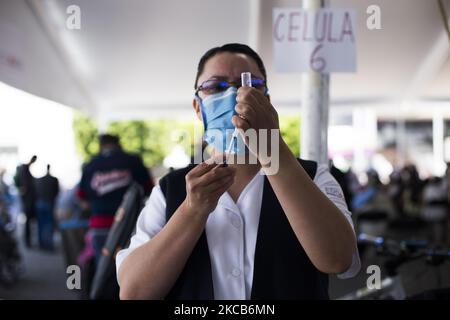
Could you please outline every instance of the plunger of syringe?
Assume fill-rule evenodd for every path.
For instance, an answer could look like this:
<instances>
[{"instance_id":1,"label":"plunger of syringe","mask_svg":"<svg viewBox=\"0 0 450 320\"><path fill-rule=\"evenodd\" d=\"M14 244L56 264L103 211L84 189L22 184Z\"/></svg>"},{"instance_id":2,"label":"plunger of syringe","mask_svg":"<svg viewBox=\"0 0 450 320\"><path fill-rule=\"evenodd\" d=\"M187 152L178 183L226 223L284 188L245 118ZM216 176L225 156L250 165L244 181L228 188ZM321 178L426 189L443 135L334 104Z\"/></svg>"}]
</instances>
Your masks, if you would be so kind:
<instances>
[{"instance_id":1,"label":"plunger of syringe","mask_svg":"<svg viewBox=\"0 0 450 320\"><path fill-rule=\"evenodd\" d=\"M241 74L241 86L244 87L252 87L251 73L249 72L244 72L242 73ZM232 135L230 142L226 151L226 154L230 154L234 143L239 133L237 129L236 127Z\"/></svg>"}]
</instances>

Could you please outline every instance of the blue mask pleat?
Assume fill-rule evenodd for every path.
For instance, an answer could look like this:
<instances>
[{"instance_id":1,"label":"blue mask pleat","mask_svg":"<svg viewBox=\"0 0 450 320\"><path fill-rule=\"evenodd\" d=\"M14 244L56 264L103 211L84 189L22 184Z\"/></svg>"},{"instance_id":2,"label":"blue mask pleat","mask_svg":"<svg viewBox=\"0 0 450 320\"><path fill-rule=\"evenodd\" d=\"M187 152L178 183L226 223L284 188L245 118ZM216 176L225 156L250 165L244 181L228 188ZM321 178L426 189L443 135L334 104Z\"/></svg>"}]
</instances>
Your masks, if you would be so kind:
<instances>
[{"instance_id":1,"label":"blue mask pleat","mask_svg":"<svg viewBox=\"0 0 450 320\"><path fill-rule=\"evenodd\" d=\"M200 101L200 105L205 132L205 140L216 149L221 152L226 151L231 138L232 133L235 128L231 120L236 113L234 109L236 104L237 88L231 87L225 91L209 96L202 101ZM234 153L241 153L245 152L243 140L242 143L234 143L232 151ZM238 140L243 138L238 136Z\"/></svg>"}]
</instances>

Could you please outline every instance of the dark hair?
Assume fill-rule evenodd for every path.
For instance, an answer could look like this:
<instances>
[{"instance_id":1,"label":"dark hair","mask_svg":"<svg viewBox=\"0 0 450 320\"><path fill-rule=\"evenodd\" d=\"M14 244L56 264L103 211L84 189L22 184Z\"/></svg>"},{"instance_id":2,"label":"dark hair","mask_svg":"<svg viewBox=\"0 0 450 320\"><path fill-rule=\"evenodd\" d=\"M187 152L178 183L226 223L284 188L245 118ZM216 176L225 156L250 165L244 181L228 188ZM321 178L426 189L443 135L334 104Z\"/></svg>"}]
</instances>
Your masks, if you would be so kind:
<instances>
[{"instance_id":1,"label":"dark hair","mask_svg":"<svg viewBox=\"0 0 450 320\"><path fill-rule=\"evenodd\" d=\"M224 45L220 47L215 47L207 51L201 58L198 65L197 72L194 85L194 89L197 89L197 83L200 76L203 73L204 67L207 61L214 56L220 53L226 52L235 53L239 53L244 54L253 59L256 63L267 84L267 79L266 70L263 62L260 56L252 49L248 46L244 44L234 43L230 43Z\"/></svg>"},{"instance_id":2,"label":"dark hair","mask_svg":"<svg viewBox=\"0 0 450 320\"><path fill-rule=\"evenodd\" d=\"M109 145L119 145L119 137L115 135L107 134L101 134L99 137L100 146Z\"/></svg>"}]
</instances>

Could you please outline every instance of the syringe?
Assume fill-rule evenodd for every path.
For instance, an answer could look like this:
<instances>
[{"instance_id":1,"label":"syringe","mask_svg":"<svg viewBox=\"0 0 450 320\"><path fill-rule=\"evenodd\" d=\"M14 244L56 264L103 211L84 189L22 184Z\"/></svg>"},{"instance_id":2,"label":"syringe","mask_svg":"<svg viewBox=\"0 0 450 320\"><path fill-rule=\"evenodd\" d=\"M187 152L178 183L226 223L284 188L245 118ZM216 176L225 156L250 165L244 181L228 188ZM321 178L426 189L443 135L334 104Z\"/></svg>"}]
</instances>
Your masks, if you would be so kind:
<instances>
[{"instance_id":1,"label":"syringe","mask_svg":"<svg viewBox=\"0 0 450 320\"><path fill-rule=\"evenodd\" d=\"M244 87L251 87L252 85L251 73L249 72L245 72L241 73L241 86ZM226 151L226 159L225 163L227 163L229 153L230 155L231 153L231 151L234 144L239 133L236 127L232 135L230 142Z\"/></svg>"}]
</instances>

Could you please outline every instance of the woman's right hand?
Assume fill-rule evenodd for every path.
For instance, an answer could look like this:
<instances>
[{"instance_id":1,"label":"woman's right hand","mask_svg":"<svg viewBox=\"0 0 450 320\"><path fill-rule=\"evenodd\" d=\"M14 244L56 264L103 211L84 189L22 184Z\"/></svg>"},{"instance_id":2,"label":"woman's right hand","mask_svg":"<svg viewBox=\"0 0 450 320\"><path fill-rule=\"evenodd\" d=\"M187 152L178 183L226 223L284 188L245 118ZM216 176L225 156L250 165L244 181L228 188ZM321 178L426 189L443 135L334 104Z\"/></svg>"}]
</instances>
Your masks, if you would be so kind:
<instances>
[{"instance_id":1,"label":"woman's right hand","mask_svg":"<svg viewBox=\"0 0 450 320\"><path fill-rule=\"evenodd\" d=\"M186 176L186 189L187 195L184 204L191 214L207 216L216 208L218 201L222 194L234 183L235 171L232 167L220 164L203 162L190 171Z\"/></svg>"}]
</instances>

